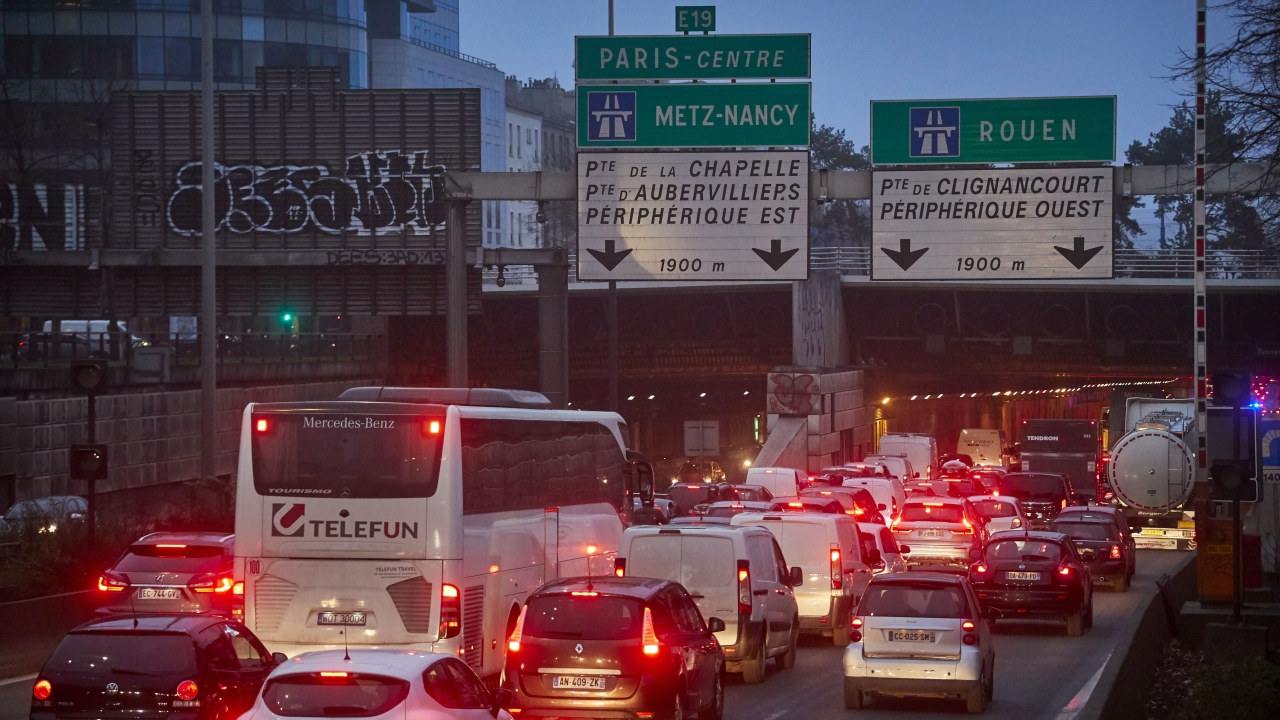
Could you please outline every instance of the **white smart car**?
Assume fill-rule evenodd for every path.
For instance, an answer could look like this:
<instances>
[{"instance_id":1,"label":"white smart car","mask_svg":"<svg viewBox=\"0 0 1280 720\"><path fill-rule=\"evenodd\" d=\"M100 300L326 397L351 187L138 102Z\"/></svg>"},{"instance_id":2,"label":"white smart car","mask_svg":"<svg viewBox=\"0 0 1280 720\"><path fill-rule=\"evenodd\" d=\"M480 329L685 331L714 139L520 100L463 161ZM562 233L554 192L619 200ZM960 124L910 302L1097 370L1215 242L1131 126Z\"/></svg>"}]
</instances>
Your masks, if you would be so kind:
<instances>
[{"instance_id":1,"label":"white smart car","mask_svg":"<svg viewBox=\"0 0 1280 720\"><path fill-rule=\"evenodd\" d=\"M1028 527L1028 521L1017 498L1011 496L993 495L975 495L968 498L981 516L988 519L985 524L988 535L997 532Z\"/></svg>"},{"instance_id":2,"label":"white smart car","mask_svg":"<svg viewBox=\"0 0 1280 720\"><path fill-rule=\"evenodd\" d=\"M505 708L511 702L511 692L505 688L490 692L471 668L452 655L407 650L353 649L348 652L336 649L300 654L278 665L266 679L253 706L240 720L276 720L280 718L330 720L335 717L377 718L403 720L512 720Z\"/></svg>"},{"instance_id":3,"label":"white smart car","mask_svg":"<svg viewBox=\"0 0 1280 720\"><path fill-rule=\"evenodd\" d=\"M900 573L875 575L850 623L850 643L844 652L844 695L846 709L862 709L868 694L963 698L970 713L983 713L994 689L994 649L989 625L966 578L932 573Z\"/></svg>"}]
</instances>

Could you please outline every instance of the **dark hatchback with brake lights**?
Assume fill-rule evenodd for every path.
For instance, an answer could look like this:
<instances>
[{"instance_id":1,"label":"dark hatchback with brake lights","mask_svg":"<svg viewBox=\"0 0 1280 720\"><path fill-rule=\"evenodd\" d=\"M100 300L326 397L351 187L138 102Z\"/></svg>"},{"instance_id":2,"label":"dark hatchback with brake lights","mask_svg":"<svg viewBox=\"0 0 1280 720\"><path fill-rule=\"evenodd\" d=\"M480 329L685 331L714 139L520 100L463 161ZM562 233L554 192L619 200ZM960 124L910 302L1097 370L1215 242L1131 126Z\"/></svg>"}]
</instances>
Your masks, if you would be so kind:
<instances>
[{"instance_id":1,"label":"dark hatchback with brake lights","mask_svg":"<svg viewBox=\"0 0 1280 720\"><path fill-rule=\"evenodd\" d=\"M720 720L723 714L723 684L724 654L713 633L726 628L718 617L704 621L693 600L680 584L660 579L634 577L596 578L577 577L553 581L539 588L524 605L509 643L504 680L514 693L513 714L521 718L618 718L636 720L687 717L695 713L706 720Z\"/></svg>"},{"instance_id":2,"label":"dark hatchback with brake lights","mask_svg":"<svg viewBox=\"0 0 1280 720\"><path fill-rule=\"evenodd\" d=\"M222 533L189 532L185 533L158 532L146 535L131 545L112 567L99 577L98 588L104 603L97 614L170 613L209 613L231 617L233 610L233 596L243 591L233 583L234 535Z\"/></svg>"},{"instance_id":3,"label":"dark hatchback with brake lights","mask_svg":"<svg viewBox=\"0 0 1280 720\"><path fill-rule=\"evenodd\" d=\"M1087 562L1095 584L1106 583L1119 592L1127 592L1131 578L1133 558L1130 550L1121 537L1114 522L1108 517L1085 518L1075 513L1059 517L1052 526L1052 531L1066 534L1080 551L1087 549L1093 551L1094 559Z\"/></svg>"},{"instance_id":4,"label":"dark hatchback with brake lights","mask_svg":"<svg viewBox=\"0 0 1280 720\"><path fill-rule=\"evenodd\" d=\"M285 656L271 655L250 631L239 623L207 615L150 615L103 618L86 623L67 634L41 670L33 687L30 720L55 720L63 718L165 718L169 720L218 720L234 718L251 707L266 676Z\"/></svg>"},{"instance_id":5,"label":"dark hatchback with brake lights","mask_svg":"<svg viewBox=\"0 0 1280 720\"><path fill-rule=\"evenodd\" d=\"M972 551L976 562L970 567L969 580L984 610L993 608L1004 618L1053 617L1066 619L1068 635L1079 635L1092 624L1093 602L1091 573L1087 565L1094 557L1090 549L1078 553L1070 538L1060 533L1041 531L1003 531L992 535L984 551Z\"/></svg>"}]
</instances>

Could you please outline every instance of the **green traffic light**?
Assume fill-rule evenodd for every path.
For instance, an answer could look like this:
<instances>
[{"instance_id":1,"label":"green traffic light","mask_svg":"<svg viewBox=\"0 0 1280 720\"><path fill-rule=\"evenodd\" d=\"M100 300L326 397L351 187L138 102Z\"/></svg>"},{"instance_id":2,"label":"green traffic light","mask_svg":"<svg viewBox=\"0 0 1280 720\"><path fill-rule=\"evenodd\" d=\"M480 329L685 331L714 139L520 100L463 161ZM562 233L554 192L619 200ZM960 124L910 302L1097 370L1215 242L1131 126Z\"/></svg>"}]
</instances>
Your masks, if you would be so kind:
<instances>
[{"instance_id":1,"label":"green traffic light","mask_svg":"<svg viewBox=\"0 0 1280 720\"><path fill-rule=\"evenodd\" d=\"M286 322L291 322L293 317L291 313L286 313L282 316L282 320Z\"/></svg>"}]
</instances>

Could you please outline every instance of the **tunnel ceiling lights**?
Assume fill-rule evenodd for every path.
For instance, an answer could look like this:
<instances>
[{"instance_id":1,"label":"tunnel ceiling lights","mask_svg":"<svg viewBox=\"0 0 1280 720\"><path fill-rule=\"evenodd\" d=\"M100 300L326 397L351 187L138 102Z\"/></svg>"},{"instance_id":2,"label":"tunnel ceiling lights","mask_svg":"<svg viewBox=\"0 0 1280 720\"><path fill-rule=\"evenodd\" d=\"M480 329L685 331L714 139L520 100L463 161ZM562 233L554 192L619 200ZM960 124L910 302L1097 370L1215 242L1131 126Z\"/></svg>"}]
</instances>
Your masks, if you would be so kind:
<instances>
[{"instance_id":1,"label":"tunnel ceiling lights","mask_svg":"<svg viewBox=\"0 0 1280 720\"><path fill-rule=\"evenodd\" d=\"M1137 386L1164 385L1175 382L1179 378L1170 378L1162 380L1134 381L1119 383L1097 383L1085 384L1074 387L1063 387L1051 389L1026 390L1016 391L1009 390L992 392L990 397L1053 394L1077 393L1087 389L1118 388ZM910 396L907 400L934 400L943 398L943 393L926 395L922 398L918 394ZM977 392L969 393L959 393L959 398L976 398L986 394ZM885 396L881 401L881 405L889 405L895 396ZM900 398L906 396L896 396Z\"/></svg>"}]
</instances>

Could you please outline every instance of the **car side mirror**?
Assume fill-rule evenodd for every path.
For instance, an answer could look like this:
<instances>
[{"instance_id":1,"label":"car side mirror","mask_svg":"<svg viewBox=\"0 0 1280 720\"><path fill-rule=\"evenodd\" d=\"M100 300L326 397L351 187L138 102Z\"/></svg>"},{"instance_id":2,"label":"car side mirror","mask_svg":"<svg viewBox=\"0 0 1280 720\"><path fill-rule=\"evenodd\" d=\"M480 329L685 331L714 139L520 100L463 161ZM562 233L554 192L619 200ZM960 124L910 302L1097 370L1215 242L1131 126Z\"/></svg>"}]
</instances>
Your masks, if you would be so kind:
<instances>
[{"instance_id":1,"label":"car side mirror","mask_svg":"<svg viewBox=\"0 0 1280 720\"><path fill-rule=\"evenodd\" d=\"M1096 557L1095 552L1091 549L1085 549L1080 552L1081 560L1085 562L1090 562L1094 561Z\"/></svg>"},{"instance_id":2,"label":"car side mirror","mask_svg":"<svg viewBox=\"0 0 1280 720\"><path fill-rule=\"evenodd\" d=\"M288 656L283 653L279 652L273 652L271 656L274 663L278 665L283 663L288 660Z\"/></svg>"},{"instance_id":3,"label":"car side mirror","mask_svg":"<svg viewBox=\"0 0 1280 720\"><path fill-rule=\"evenodd\" d=\"M496 718L501 710L507 709L511 704L513 700L513 693L510 689L504 688L500 688L493 691L492 696L493 704L490 709L490 713L492 717Z\"/></svg>"},{"instance_id":4,"label":"car side mirror","mask_svg":"<svg viewBox=\"0 0 1280 720\"><path fill-rule=\"evenodd\" d=\"M797 566L790 568L790 572L789 583L791 587L801 587L803 583L803 569Z\"/></svg>"},{"instance_id":5,"label":"car side mirror","mask_svg":"<svg viewBox=\"0 0 1280 720\"><path fill-rule=\"evenodd\" d=\"M969 557L971 560L978 561L982 559L983 555L983 550L976 548L971 548L968 552Z\"/></svg>"},{"instance_id":6,"label":"car side mirror","mask_svg":"<svg viewBox=\"0 0 1280 720\"><path fill-rule=\"evenodd\" d=\"M911 552L911 550L909 546L899 544L898 546L899 554L907 554Z\"/></svg>"},{"instance_id":7,"label":"car side mirror","mask_svg":"<svg viewBox=\"0 0 1280 720\"><path fill-rule=\"evenodd\" d=\"M995 620L1003 617L1003 613L997 608L988 606L984 609L983 614L987 619Z\"/></svg>"},{"instance_id":8,"label":"car side mirror","mask_svg":"<svg viewBox=\"0 0 1280 720\"><path fill-rule=\"evenodd\" d=\"M708 630L712 633L718 633L726 630L726 624L721 618L715 617L710 617L707 622Z\"/></svg>"}]
</instances>

